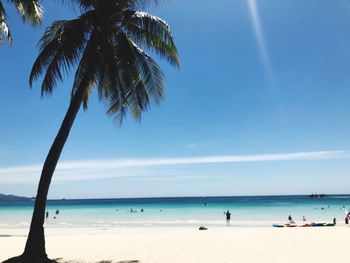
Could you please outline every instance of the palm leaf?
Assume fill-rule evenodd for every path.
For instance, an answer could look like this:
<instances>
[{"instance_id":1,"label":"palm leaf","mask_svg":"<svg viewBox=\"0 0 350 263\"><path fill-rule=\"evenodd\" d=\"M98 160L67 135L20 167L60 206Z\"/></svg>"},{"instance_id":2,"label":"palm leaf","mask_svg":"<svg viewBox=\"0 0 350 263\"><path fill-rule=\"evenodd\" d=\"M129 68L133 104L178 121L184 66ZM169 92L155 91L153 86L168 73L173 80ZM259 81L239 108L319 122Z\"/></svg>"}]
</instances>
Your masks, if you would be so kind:
<instances>
[{"instance_id":1,"label":"palm leaf","mask_svg":"<svg viewBox=\"0 0 350 263\"><path fill-rule=\"evenodd\" d=\"M131 0L132 4L131 8L134 9L144 9L148 7L153 4L157 5L161 3L162 2L166 2L169 0Z\"/></svg>"},{"instance_id":2,"label":"palm leaf","mask_svg":"<svg viewBox=\"0 0 350 263\"><path fill-rule=\"evenodd\" d=\"M117 53L118 63L120 66L121 70L119 70L120 77L126 88L126 100L129 108L132 114L135 119L140 119L141 115L141 112L147 110L150 104L150 98L154 98L154 83L151 81L150 74L155 76L152 68L146 67L150 65L146 63L147 57L144 56L133 42L128 38L126 34L120 33L117 36L118 40ZM162 80L159 79L161 84L163 84Z\"/></svg>"},{"instance_id":3,"label":"palm leaf","mask_svg":"<svg viewBox=\"0 0 350 263\"><path fill-rule=\"evenodd\" d=\"M11 4L12 3L16 6L17 10L24 21L28 21L31 25L40 25L42 21L43 12L43 8L39 0L10 0Z\"/></svg>"},{"instance_id":4,"label":"palm leaf","mask_svg":"<svg viewBox=\"0 0 350 263\"><path fill-rule=\"evenodd\" d=\"M100 39L100 51L101 63L102 67L99 68L98 77L98 91L99 99L104 101L107 106L107 114L114 117L118 124L121 124L126 114L127 108L125 85L125 83L121 81L120 76L120 71L121 69L118 64L117 55L114 38L110 39Z\"/></svg>"},{"instance_id":5,"label":"palm leaf","mask_svg":"<svg viewBox=\"0 0 350 263\"><path fill-rule=\"evenodd\" d=\"M13 43L12 42L12 37L10 32L9 29L6 17L6 12L3 6L1 0L0 2L0 44L2 44L2 37L4 36L6 37L9 44Z\"/></svg>"},{"instance_id":6,"label":"palm leaf","mask_svg":"<svg viewBox=\"0 0 350 263\"><path fill-rule=\"evenodd\" d=\"M29 81L31 86L34 80L38 78L42 73L44 69L47 69L42 83L42 94L50 94L57 83L57 80L63 81L62 69L67 72L70 68L78 62L84 50L87 40L87 35L89 31L84 19L81 16L79 19L73 20L63 20L54 22L51 26L47 28L43 36L40 41L40 47L41 51L32 68Z\"/></svg>"},{"instance_id":7,"label":"palm leaf","mask_svg":"<svg viewBox=\"0 0 350 263\"><path fill-rule=\"evenodd\" d=\"M154 60L147 54L142 50L133 42L129 38L129 42L136 62L138 67L141 73L142 79L148 94L158 103L164 96L164 88L165 76L156 61Z\"/></svg>"},{"instance_id":8,"label":"palm leaf","mask_svg":"<svg viewBox=\"0 0 350 263\"><path fill-rule=\"evenodd\" d=\"M166 60L173 65L179 66L179 62L178 53L175 45L173 39L169 25L163 20L158 17L149 14L144 12L127 11L124 13L124 17L122 25L125 29L127 33L140 47L144 47L154 52L162 58L168 59Z\"/></svg>"},{"instance_id":9,"label":"palm leaf","mask_svg":"<svg viewBox=\"0 0 350 263\"><path fill-rule=\"evenodd\" d=\"M93 9L93 5L95 1L96 0L61 0L62 4L67 5L71 7L79 7L81 11L88 11Z\"/></svg>"},{"instance_id":10,"label":"palm leaf","mask_svg":"<svg viewBox=\"0 0 350 263\"><path fill-rule=\"evenodd\" d=\"M81 87L85 89L85 94L83 98L83 106L84 110L87 110L88 100L91 93L96 83L96 70L98 67L99 63L96 61L97 57L93 56L89 56L88 52L84 52L87 54L88 58L83 58L80 62L77 70L75 76L74 84L73 86L75 90L76 91L72 91L72 98L75 94L75 92Z\"/></svg>"},{"instance_id":11,"label":"palm leaf","mask_svg":"<svg viewBox=\"0 0 350 263\"><path fill-rule=\"evenodd\" d=\"M128 106L126 95L127 89L120 77L120 69L115 68L115 63L104 66L101 76L98 88L99 92L99 98L104 100L107 106L107 114L113 117L119 125L122 123L126 115Z\"/></svg>"},{"instance_id":12,"label":"palm leaf","mask_svg":"<svg viewBox=\"0 0 350 263\"><path fill-rule=\"evenodd\" d=\"M83 106L84 110L87 110L89 96L98 80L98 70L102 64L100 60L100 56L96 52L98 44L98 39L94 33L90 37L87 44L76 71L73 85L71 95L73 97L79 88L85 85L86 90L85 94L83 98Z\"/></svg>"},{"instance_id":13,"label":"palm leaf","mask_svg":"<svg viewBox=\"0 0 350 263\"><path fill-rule=\"evenodd\" d=\"M92 10L92 9L96 8L97 5L102 4L110 7L108 8L115 11L118 9L120 11L128 9L144 9L148 7L153 4L157 5L162 2L167 2L167 0L61 0L62 4L67 4L71 6L75 6L79 7L82 11Z\"/></svg>"}]
</instances>

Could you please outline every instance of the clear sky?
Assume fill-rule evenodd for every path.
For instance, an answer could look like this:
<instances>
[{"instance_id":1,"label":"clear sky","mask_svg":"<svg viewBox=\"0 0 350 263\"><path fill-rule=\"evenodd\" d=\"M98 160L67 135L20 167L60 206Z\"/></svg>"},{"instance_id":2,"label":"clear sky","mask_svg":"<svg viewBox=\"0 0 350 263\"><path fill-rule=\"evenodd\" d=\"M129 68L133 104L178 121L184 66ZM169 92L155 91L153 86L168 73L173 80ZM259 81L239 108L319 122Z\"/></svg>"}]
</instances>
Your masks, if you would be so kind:
<instances>
[{"instance_id":1,"label":"clear sky","mask_svg":"<svg viewBox=\"0 0 350 263\"><path fill-rule=\"evenodd\" d=\"M104 107L93 93L88 112L79 113L63 153L50 190L49 198L122 197L151 196L176 196L301 194L314 192L333 193L349 193L350 112L350 5L348 1L291 0L279 1L257 0L222 0L218 1L200 0L172 0L148 11L165 19L170 23L181 61L181 70L175 70L161 61L167 80L166 99L144 114L140 124L128 116L122 127L117 127L104 112ZM32 91L28 85L28 75L38 51L37 43L46 26L55 20L75 17L80 13L53 1L44 1L45 13L43 27L34 29L23 24L12 7L8 9L14 42L12 48L5 44L0 47L0 124L0 193L34 196L42 164L68 106L73 72L57 88L52 96L40 99L40 82L36 82Z\"/></svg>"}]
</instances>

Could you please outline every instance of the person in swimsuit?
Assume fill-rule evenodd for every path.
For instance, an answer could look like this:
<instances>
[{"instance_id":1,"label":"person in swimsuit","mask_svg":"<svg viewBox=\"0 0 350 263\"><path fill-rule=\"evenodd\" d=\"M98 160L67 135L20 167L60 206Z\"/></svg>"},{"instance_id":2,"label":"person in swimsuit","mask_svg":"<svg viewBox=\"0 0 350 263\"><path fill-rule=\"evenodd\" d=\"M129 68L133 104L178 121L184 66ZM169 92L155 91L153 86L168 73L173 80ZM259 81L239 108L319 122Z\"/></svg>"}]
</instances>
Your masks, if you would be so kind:
<instances>
[{"instance_id":1,"label":"person in swimsuit","mask_svg":"<svg viewBox=\"0 0 350 263\"><path fill-rule=\"evenodd\" d=\"M227 210L225 214L226 216L226 224L229 225L230 225L231 214L229 210Z\"/></svg>"}]
</instances>

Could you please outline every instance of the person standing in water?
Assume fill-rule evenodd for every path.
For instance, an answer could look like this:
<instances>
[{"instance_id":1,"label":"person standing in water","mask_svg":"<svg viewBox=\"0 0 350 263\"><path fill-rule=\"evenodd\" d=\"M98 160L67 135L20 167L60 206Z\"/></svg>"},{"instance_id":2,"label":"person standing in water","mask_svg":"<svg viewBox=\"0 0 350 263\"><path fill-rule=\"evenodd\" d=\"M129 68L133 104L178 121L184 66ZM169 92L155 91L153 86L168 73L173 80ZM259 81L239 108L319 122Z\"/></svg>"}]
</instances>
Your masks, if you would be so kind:
<instances>
[{"instance_id":1,"label":"person standing in water","mask_svg":"<svg viewBox=\"0 0 350 263\"><path fill-rule=\"evenodd\" d=\"M288 220L290 224L294 224L295 223L294 220L293 220L291 215L289 215L288 218Z\"/></svg>"},{"instance_id":2,"label":"person standing in water","mask_svg":"<svg viewBox=\"0 0 350 263\"><path fill-rule=\"evenodd\" d=\"M227 210L225 214L226 216L226 224L229 225L230 225L231 214L229 210Z\"/></svg>"}]
</instances>

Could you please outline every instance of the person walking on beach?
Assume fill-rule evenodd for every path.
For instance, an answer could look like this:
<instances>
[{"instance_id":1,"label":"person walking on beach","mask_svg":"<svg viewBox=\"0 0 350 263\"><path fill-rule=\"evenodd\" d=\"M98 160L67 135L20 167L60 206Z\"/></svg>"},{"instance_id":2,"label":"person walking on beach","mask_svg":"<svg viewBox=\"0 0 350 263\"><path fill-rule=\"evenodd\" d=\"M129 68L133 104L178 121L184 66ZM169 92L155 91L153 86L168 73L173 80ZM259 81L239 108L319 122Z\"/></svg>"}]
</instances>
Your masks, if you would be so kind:
<instances>
[{"instance_id":1,"label":"person walking on beach","mask_svg":"<svg viewBox=\"0 0 350 263\"><path fill-rule=\"evenodd\" d=\"M229 225L230 225L231 214L229 210L227 210L225 214L226 216L226 224Z\"/></svg>"}]
</instances>

